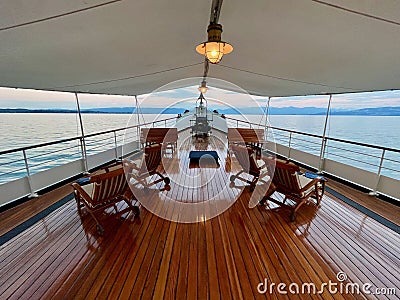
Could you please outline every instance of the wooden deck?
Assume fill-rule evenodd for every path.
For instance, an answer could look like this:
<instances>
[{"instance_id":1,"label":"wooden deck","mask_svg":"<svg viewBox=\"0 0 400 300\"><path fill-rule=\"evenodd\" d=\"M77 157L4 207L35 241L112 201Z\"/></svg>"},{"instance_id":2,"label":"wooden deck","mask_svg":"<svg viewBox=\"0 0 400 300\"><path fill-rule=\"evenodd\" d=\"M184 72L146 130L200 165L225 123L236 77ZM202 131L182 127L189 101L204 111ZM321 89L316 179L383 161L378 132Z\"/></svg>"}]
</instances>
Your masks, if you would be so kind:
<instances>
[{"instance_id":1,"label":"wooden deck","mask_svg":"<svg viewBox=\"0 0 400 300\"><path fill-rule=\"evenodd\" d=\"M105 234L102 238L96 232L95 223L88 215L80 217L77 212L75 201L71 200L0 247L0 299L45 299L49 298L106 299L259 299L270 298L299 299L308 298L331 299L361 299L365 298L394 299L400 295L400 238L398 234L327 193L319 207L309 204L300 209L295 222L289 222L289 212L284 209L259 206L249 209L250 192L246 188L235 203L225 212L211 220L188 224L176 223L161 218L142 207L142 215L136 219L131 212L122 219L109 217L104 224ZM371 284L371 292L378 288L396 288L396 295L382 296L359 294L329 293L326 288L323 294L282 295L274 286L272 293L261 295L257 289L260 282L291 284L314 283L318 289L322 283L340 283L336 277L337 272L346 272L347 280L343 283ZM1 229L10 227L13 220L17 223L33 214L28 208L20 208L0 215ZM71 191L68 186L47 194L47 201L56 202ZM180 195L171 183L171 191L150 193L156 197L163 195ZM183 194L183 202L190 194ZM224 183L222 178L213 182Z\"/></svg>"}]
</instances>

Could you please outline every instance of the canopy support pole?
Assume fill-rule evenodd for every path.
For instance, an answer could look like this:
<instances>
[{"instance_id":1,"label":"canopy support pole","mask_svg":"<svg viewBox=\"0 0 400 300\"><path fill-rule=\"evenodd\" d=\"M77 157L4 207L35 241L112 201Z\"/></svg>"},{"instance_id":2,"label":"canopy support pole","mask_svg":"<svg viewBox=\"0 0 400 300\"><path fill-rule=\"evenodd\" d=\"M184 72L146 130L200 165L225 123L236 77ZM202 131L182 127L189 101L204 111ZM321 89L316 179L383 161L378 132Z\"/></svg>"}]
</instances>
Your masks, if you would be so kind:
<instances>
[{"instance_id":1,"label":"canopy support pole","mask_svg":"<svg viewBox=\"0 0 400 300\"><path fill-rule=\"evenodd\" d=\"M78 114L80 123L81 135L81 145L82 157L84 164L84 170L83 174L86 175L90 174L89 173L88 171L87 154L85 139L84 129L83 124L80 107L79 100L77 92L74 93L76 99Z\"/></svg>"},{"instance_id":2,"label":"canopy support pole","mask_svg":"<svg viewBox=\"0 0 400 300\"><path fill-rule=\"evenodd\" d=\"M266 105L265 116L265 120L264 129L266 129L266 132L265 141L266 143L268 139L269 127L269 119L268 121L269 116L269 112L271 97L268 97L267 103Z\"/></svg>"},{"instance_id":3,"label":"canopy support pole","mask_svg":"<svg viewBox=\"0 0 400 300\"><path fill-rule=\"evenodd\" d=\"M330 110L332 96L330 93L326 115L324 126L320 153L319 160L318 173L322 173L322 172L324 168L324 159L327 141L326 138L326 133L327 125L329 120Z\"/></svg>"},{"instance_id":4,"label":"canopy support pole","mask_svg":"<svg viewBox=\"0 0 400 300\"><path fill-rule=\"evenodd\" d=\"M140 141L140 123L139 106L137 96L136 94L135 96L135 110L137 118L137 136ZM141 148L141 144L139 141L139 149Z\"/></svg>"}]
</instances>

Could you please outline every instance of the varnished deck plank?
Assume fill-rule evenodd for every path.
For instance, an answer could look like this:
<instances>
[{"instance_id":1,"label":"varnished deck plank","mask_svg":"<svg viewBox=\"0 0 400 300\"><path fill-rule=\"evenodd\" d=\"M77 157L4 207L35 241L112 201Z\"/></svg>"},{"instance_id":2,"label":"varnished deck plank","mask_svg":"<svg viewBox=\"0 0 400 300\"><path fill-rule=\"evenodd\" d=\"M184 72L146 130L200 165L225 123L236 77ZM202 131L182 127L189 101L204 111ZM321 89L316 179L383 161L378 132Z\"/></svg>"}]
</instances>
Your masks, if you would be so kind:
<instances>
[{"instance_id":1,"label":"varnished deck plank","mask_svg":"<svg viewBox=\"0 0 400 300\"><path fill-rule=\"evenodd\" d=\"M400 226L400 207L385 201L376 197L360 191L356 191L355 189L333 180L328 180L328 186L332 188L336 191L365 207L399 226Z\"/></svg>"},{"instance_id":2,"label":"varnished deck plank","mask_svg":"<svg viewBox=\"0 0 400 300\"><path fill-rule=\"evenodd\" d=\"M70 194L73 190L71 186L66 185L51 191L53 192L42 195L37 198L30 199L27 203L23 203L17 206L0 213L0 224L1 222L0 231L0 236L12 229L21 224L33 216L37 214L50 206L64 197Z\"/></svg>"},{"instance_id":3,"label":"varnished deck plank","mask_svg":"<svg viewBox=\"0 0 400 300\"><path fill-rule=\"evenodd\" d=\"M299 211L295 222L289 222L290 212L284 209L258 206L252 209L248 207L251 195L246 187L237 201L224 213L210 220L189 224L176 223L162 219L143 208L140 218L135 218L131 212L122 219L110 217L104 220L105 236L100 238L97 234L94 221L88 216L79 217L74 200L56 210L39 222L0 247L0 299L19 299L23 298L42 299L90 299L262 299L266 297L277 299L345 299L375 298L373 295L330 294L326 291L320 295L281 295L275 287L271 295L259 295L257 285L266 278L269 283L295 283L312 282L318 286L330 280L337 283L336 274L340 271L346 272L349 282L361 284L368 282L375 287L400 287L400 238L398 234L327 193L319 208L312 204L306 205ZM225 185L230 173L217 172L216 179L198 189L197 195L188 189L177 188L168 192L153 192L148 195L158 200L156 209L162 210L167 199L161 195L169 195L187 201L205 200L214 195L212 189L216 190ZM242 191L238 188L223 190L222 197L234 197ZM212 146L217 148L222 159L226 153L216 143ZM53 193L53 203L61 198L62 193ZM205 177L198 182L213 174L212 170L202 170ZM187 164L186 154L181 153L180 163ZM170 215L176 210L176 205L168 206ZM189 176L178 174L182 180L190 181ZM199 173L199 169L189 169L191 175ZM6 223L10 222L12 215L8 214ZM225 169L223 160L219 169ZM17 218L24 214L19 210Z\"/></svg>"}]
</instances>

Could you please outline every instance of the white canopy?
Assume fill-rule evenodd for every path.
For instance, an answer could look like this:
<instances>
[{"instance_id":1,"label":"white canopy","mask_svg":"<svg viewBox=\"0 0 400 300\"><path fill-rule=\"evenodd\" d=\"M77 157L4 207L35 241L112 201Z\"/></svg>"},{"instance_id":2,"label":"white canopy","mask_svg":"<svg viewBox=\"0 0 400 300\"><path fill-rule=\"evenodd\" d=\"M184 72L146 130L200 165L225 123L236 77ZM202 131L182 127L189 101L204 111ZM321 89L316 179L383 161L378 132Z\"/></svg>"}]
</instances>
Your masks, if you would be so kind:
<instances>
[{"instance_id":1,"label":"white canopy","mask_svg":"<svg viewBox=\"0 0 400 300\"><path fill-rule=\"evenodd\" d=\"M195 46L206 39L206 29L210 19L211 1L166 0L123 0L54 1L36 0L25 1L5 0L0 3L0 86L64 91L132 95L148 93L161 86L175 80L203 75L204 58L195 52ZM209 76L227 80L256 95L278 96L400 89L400 1L386 0L325 0L331 5L313 0L224 0L219 20L223 27L222 39L234 45L234 51L222 59L220 65L210 65Z\"/></svg>"}]
</instances>

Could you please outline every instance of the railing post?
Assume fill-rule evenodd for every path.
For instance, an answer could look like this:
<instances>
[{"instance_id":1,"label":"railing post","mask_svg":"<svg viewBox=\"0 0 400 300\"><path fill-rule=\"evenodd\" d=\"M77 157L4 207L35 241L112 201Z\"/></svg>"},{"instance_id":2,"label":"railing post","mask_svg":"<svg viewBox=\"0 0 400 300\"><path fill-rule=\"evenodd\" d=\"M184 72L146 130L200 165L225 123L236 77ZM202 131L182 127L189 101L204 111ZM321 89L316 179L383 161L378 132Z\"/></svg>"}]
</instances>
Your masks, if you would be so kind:
<instances>
[{"instance_id":1,"label":"railing post","mask_svg":"<svg viewBox=\"0 0 400 300\"><path fill-rule=\"evenodd\" d=\"M32 198L38 197L38 194L33 191L32 181L31 179L30 172L27 159L26 152L25 150L22 150L24 159L25 166L27 174L28 184L29 185L30 193L29 197Z\"/></svg>"},{"instance_id":2,"label":"railing post","mask_svg":"<svg viewBox=\"0 0 400 300\"><path fill-rule=\"evenodd\" d=\"M289 160L290 159L291 147L292 132L290 132L289 136L289 138L288 149L289 147L287 159Z\"/></svg>"},{"instance_id":3,"label":"railing post","mask_svg":"<svg viewBox=\"0 0 400 300\"><path fill-rule=\"evenodd\" d=\"M88 170L87 157L86 147L85 140L85 136L84 131L83 124L80 107L79 98L77 92L73 93L75 94L76 101L78 113L80 124L81 131L81 135L80 142L81 140L82 157L84 161L84 170L83 174L87 175L89 174Z\"/></svg>"},{"instance_id":4,"label":"railing post","mask_svg":"<svg viewBox=\"0 0 400 300\"><path fill-rule=\"evenodd\" d=\"M90 174L89 173L88 170L87 155L85 141L86 140L82 137L80 137L81 151L82 157L84 164L84 170L83 174L86 175Z\"/></svg>"},{"instance_id":5,"label":"railing post","mask_svg":"<svg viewBox=\"0 0 400 300\"><path fill-rule=\"evenodd\" d=\"M378 188L381 175L381 172L384 159L385 153L385 151L387 150L383 149L382 153L378 170L377 174L377 178L375 188L374 187L373 191L369 192L369 195L374 196L378 195L377 194L377 190Z\"/></svg>"},{"instance_id":6,"label":"railing post","mask_svg":"<svg viewBox=\"0 0 400 300\"><path fill-rule=\"evenodd\" d=\"M322 140L320 153L319 158L318 173L322 173L322 172L324 168L325 151L326 147L326 137L322 137Z\"/></svg>"},{"instance_id":7,"label":"railing post","mask_svg":"<svg viewBox=\"0 0 400 300\"><path fill-rule=\"evenodd\" d=\"M114 136L115 156L116 162L120 162L121 161L118 156L118 152L117 147L118 149L117 140L116 131L113 131Z\"/></svg>"},{"instance_id":8,"label":"railing post","mask_svg":"<svg viewBox=\"0 0 400 300\"><path fill-rule=\"evenodd\" d=\"M329 119L330 109L331 105L332 95L329 95L329 97L326 115L324 125L322 140L320 154L319 160L318 173L322 173L322 172L324 168L324 159L326 144L326 134L327 126Z\"/></svg>"}]
</instances>

